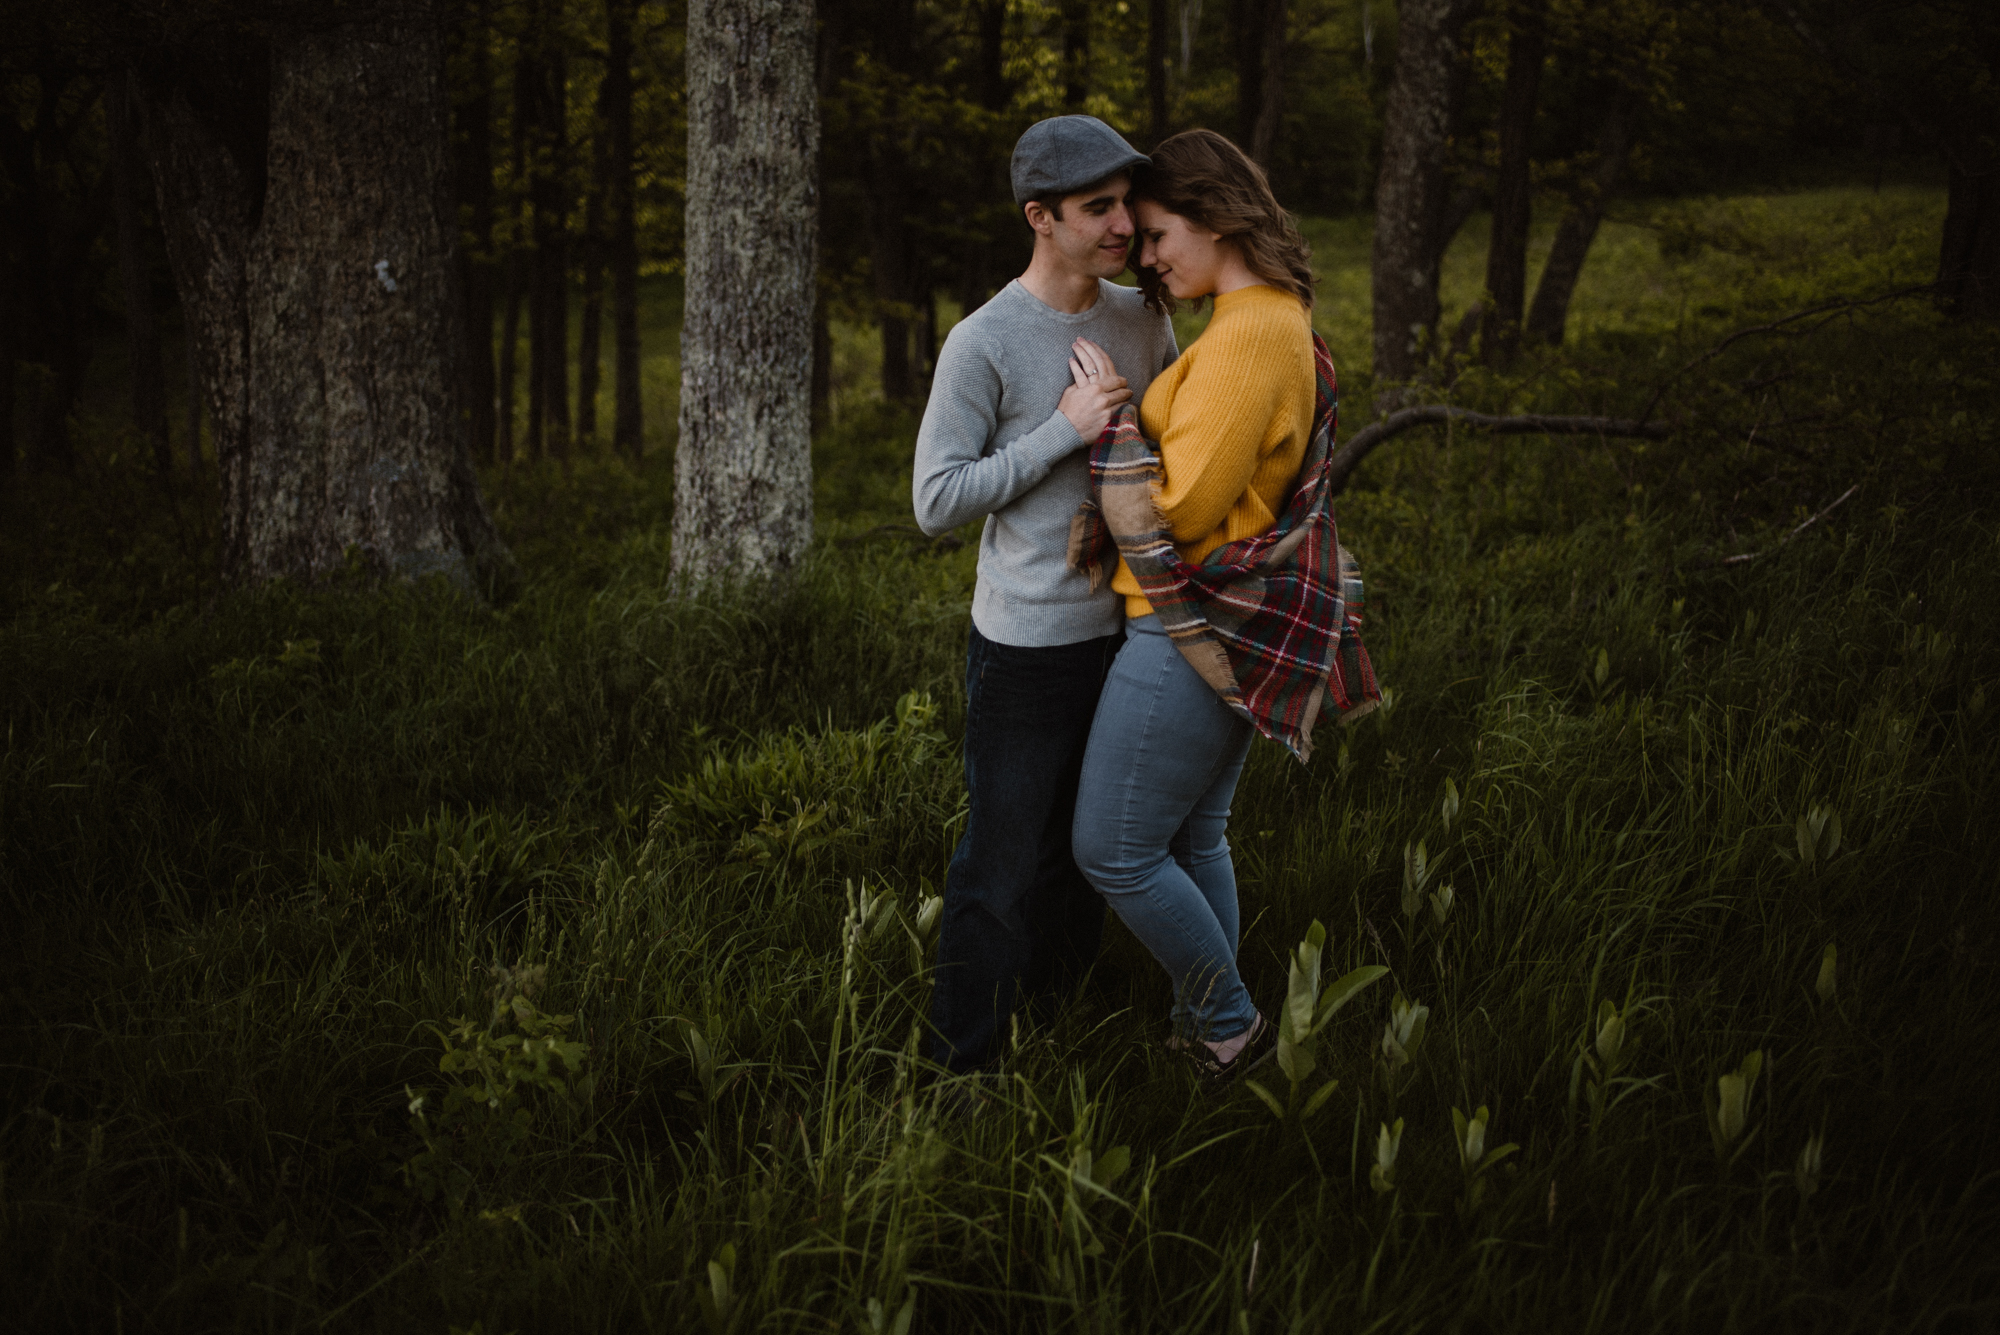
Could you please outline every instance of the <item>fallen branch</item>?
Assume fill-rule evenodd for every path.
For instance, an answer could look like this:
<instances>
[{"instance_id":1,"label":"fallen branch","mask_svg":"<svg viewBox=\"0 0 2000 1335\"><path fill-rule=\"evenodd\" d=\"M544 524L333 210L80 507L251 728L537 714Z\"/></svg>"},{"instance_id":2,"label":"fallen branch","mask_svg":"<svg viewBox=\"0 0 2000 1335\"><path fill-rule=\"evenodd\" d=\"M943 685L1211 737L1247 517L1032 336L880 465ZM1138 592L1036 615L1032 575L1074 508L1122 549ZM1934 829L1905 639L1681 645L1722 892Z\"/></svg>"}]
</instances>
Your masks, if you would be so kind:
<instances>
[{"instance_id":1,"label":"fallen branch","mask_svg":"<svg viewBox=\"0 0 2000 1335\"><path fill-rule=\"evenodd\" d=\"M1933 291L1937 285L1926 283L1902 288L1868 298L1840 300L1790 314L1769 323L1737 330L1675 371L1659 384L1639 419L1568 416L1530 415L1495 416L1443 405L1422 405L1397 410L1358 432L1334 453L1331 463L1331 492L1339 494L1363 458L1392 437L1416 427L1454 422L1502 434L1595 435L1601 437L1664 439L1671 428L1652 419L1669 388L1687 373L1718 356L1741 339L1762 333L1809 334L1844 312ZM1797 331L1786 327L1813 317L1825 317L1809 328Z\"/></svg>"},{"instance_id":2,"label":"fallen branch","mask_svg":"<svg viewBox=\"0 0 2000 1335\"><path fill-rule=\"evenodd\" d=\"M1746 553L1730 556L1712 564L1730 566L1747 564L1781 549L1809 529L1820 522L1859 491L1859 484L1855 484L1821 511L1802 522L1783 537L1778 543L1762 552Z\"/></svg>"},{"instance_id":3,"label":"fallen branch","mask_svg":"<svg viewBox=\"0 0 2000 1335\"><path fill-rule=\"evenodd\" d=\"M1937 285L1931 282L1898 289L1871 298L1845 299L1792 313L1772 322L1735 331L1711 348L1688 362L1659 384L1641 416L1641 421L1648 421L1672 385L1695 368L1715 358L1739 340L1758 334L1781 332L1791 335L1809 335L1840 313L1934 291ZM1785 326L1816 316L1828 317L1805 330L1787 330Z\"/></svg>"},{"instance_id":4,"label":"fallen branch","mask_svg":"<svg viewBox=\"0 0 2000 1335\"><path fill-rule=\"evenodd\" d=\"M1499 434L1591 435L1602 437L1664 439L1671 430L1666 424L1604 417L1528 414L1498 416L1446 405L1422 405L1401 409L1362 429L1336 450L1329 465L1331 493L1339 493L1361 461L1377 447L1404 431L1419 427L1454 422Z\"/></svg>"}]
</instances>

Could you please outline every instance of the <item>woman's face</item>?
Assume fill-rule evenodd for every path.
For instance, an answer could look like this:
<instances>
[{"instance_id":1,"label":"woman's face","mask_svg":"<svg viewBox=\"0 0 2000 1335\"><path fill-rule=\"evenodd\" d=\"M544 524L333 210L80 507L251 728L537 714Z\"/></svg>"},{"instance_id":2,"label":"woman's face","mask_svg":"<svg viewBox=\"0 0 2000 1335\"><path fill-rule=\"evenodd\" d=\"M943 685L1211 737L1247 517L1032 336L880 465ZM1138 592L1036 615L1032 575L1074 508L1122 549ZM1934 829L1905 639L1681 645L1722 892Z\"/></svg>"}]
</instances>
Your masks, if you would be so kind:
<instances>
[{"instance_id":1,"label":"woman's face","mask_svg":"<svg viewBox=\"0 0 2000 1335\"><path fill-rule=\"evenodd\" d=\"M1140 199L1135 206L1140 245L1139 265L1153 269L1175 300L1191 300L1215 293L1225 258L1224 243L1219 234L1208 231L1183 216L1170 212L1154 200Z\"/></svg>"}]
</instances>

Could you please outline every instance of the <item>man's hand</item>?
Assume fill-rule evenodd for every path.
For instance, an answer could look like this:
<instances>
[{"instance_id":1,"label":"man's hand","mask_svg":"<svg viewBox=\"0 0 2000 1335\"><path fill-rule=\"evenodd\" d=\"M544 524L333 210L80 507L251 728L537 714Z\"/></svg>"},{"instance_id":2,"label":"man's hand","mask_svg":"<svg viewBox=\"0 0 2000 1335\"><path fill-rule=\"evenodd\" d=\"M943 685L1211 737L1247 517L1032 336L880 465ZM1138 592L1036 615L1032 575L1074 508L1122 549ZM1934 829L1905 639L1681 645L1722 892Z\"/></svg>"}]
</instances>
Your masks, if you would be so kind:
<instances>
[{"instance_id":1,"label":"man's hand","mask_svg":"<svg viewBox=\"0 0 2000 1335\"><path fill-rule=\"evenodd\" d=\"M1132 398L1126 379L1117 375L1112 361L1104 351L1088 339L1079 338L1074 342L1070 361L1073 383L1061 396L1058 409L1071 423L1086 446L1093 444L1102 433L1119 407Z\"/></svg>"}]
</instances>

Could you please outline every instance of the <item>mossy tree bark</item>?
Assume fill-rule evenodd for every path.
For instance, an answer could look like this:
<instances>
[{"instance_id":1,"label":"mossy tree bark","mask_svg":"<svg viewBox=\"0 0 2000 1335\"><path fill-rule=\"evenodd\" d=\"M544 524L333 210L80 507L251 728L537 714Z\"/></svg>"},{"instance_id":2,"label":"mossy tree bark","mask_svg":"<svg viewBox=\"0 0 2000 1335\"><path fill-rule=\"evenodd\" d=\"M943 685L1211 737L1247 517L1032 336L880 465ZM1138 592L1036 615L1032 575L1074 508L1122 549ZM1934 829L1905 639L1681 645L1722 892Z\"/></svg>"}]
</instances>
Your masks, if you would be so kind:
<instances>
[{"instance_id":1,"label":"mossy tree bark","mask_svg":"<svg viewBox=\"0 0 2000 1335\"><path fill-rule=\"evenodd\" d=\"M813 70L814 28L812 0L694 0L689 7L687 34L688 151L680 435L675 465L674 569L689 576L772 573L789 567L802 556L811 540L810 396L817 223L818 108Z\"/></svg>"},{"instance_id":2,"label":"mossy tree bark","mask_svg":"<svg viewBox=\"0 0 2000 1335\"><path fill-rule=\"evenodd\" d=\"M451 201L442 33L426 21L383 22L379 10L370 24L269 29L267 37L216 34L156 56L141 80L167 249L193 336L220 471L224 575L237 583L321 578L345 568L354 552L367 567L392 575L444 574L458 583L488 587L510 564L481 499L471 465L456 217Z\"/></svg>"}]
</instances>

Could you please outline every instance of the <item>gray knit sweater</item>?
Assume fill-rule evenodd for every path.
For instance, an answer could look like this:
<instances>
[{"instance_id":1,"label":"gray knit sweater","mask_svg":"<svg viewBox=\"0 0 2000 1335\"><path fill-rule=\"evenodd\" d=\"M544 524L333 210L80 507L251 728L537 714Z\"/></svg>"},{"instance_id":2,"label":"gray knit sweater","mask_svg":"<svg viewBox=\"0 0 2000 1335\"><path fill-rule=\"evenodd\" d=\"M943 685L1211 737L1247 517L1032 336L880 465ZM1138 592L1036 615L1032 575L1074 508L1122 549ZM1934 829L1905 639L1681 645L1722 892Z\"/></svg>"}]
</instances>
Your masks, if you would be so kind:
<instances>
[{"instance_id":1,"label":"gray knit sweater","mask_svg":"<svg viewBox=\"0 0 2000 1335\"><path fill-rule=\"evenodd\" d=\"M1086 576L1066 568L1070 520L1088 492L1087 452L1075 429L1056 407L1071 378L1068 362L1072 340L1086 336L1105 349L1137 399L1178 353L1169 319L1145 309L1140 292L1101 280L1099 301L1082 313L1066 314L1047 307L1016 280L952 329L939 356L915 451L913 498L918 526L933 536L984 517L972 618L981 635L1000 643L1026 647L1062 645L1116 632L1123 623L1122 599L1106 586L1092 594Z\"/></svg>"}]
</instances>

